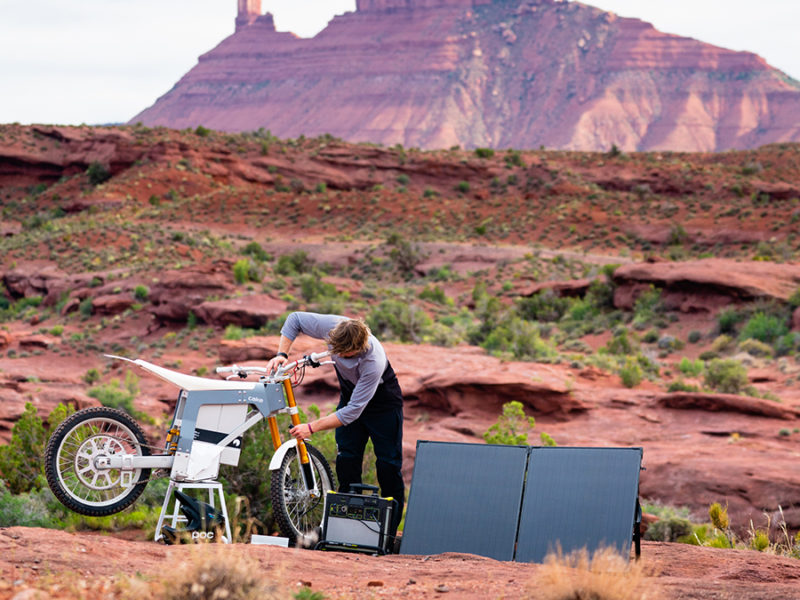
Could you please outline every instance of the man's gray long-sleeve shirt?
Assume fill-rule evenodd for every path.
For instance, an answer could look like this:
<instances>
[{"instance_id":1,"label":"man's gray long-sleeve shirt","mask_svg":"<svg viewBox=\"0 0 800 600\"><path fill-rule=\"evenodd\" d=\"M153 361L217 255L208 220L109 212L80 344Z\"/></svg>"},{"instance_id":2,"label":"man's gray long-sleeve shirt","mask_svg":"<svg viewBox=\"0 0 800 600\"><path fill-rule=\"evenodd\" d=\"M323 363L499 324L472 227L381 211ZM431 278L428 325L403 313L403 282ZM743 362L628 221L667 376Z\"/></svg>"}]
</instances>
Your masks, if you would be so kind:
<instances>
[{"instance_id":1,"label":"man's gray long-sleeve shirt","mask_svg":"<svg viewBox=\"0 0 800 600\"><path fill-rule=\"evenodd\" d=\"M362 354L351 357L342 357L336 354L332 355L337 372L346 380L354 384L355 388L347 405L335 413L343 425L348 425L358 418L374 395L381 381L382 376L388 364L385 352L381 344L374 336L369 335L369 348ZM294 312L289 315L281 330L281 335L292 341L301 333L317 339L327 340L329 333L339 322L349 318L339 315L321 314L306 312Z\"/></svg>"}]
</instances>

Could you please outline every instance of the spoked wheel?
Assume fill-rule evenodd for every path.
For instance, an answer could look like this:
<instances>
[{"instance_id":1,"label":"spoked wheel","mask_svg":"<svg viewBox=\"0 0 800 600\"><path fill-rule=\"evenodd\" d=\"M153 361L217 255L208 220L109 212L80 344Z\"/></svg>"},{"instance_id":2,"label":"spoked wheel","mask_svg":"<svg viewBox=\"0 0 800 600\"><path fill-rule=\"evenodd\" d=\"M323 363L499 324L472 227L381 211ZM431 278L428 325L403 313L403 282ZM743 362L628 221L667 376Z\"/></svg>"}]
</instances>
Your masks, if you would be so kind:
<instances>
[{"instance_id":1,"label":"spoked wheel","mask_svg":"<svg viewBox=\"0 0 800 600\"><path fill-rule=\"evenodd\" d=\"M78 513L91 516L104 516L119 512L134 502L145 489L151 469L122 470L103 467L97 459L123 454L143 456L149 454L146 438L139 425L126 413L120 410L102 407L91 407L72 414L55 430L48 443L45 454L45 473L49 486L55 495L65 506Z\"/></svg>"},{"instance_id":2,"label":"spoked wheel","mask_svg":"<svg viewBox=\"0 0 800 600\"><path fill-rule=\"evenodd\" d=\"M306 489L303 480L300 461L295 447L288 450L279 469L272 472L271 483L271 491L272 509L282 535L294 543L301 543L314 540L313 535L323 521L325 492L334 489L334 478L329 464L320 451L306 443L317 486L317 495Z\"/></svg>"}]
</instances>

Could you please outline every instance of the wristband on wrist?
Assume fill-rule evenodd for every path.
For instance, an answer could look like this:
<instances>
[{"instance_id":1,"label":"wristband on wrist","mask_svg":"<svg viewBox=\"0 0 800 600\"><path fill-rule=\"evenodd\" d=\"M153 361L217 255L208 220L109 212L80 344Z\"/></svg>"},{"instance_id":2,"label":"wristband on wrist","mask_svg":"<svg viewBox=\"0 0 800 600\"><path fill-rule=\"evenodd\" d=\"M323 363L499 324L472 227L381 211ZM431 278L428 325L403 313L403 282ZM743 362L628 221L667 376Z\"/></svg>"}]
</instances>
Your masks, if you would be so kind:
<instances>
[{"instance_id":1,"label":"wristband on wrist","mask_svg":"<svg viewBox=\"0 0 800 600\"><path fill-rule=\"evenodd\" d=\"M280 352L280 351L276 353L276 356L281 357L288 359L288 354L284 352Z\"/></svg>"},{"instance_id":2,"label":"wristband on wrist","mask_svg":"<svg viewBox=\"0 0 800 600\"><path fill-rule=\"evenodd\" d=\"M309 433L312 434L314 433L310 422L308 423Z\"/></svg>"}]
</instances>

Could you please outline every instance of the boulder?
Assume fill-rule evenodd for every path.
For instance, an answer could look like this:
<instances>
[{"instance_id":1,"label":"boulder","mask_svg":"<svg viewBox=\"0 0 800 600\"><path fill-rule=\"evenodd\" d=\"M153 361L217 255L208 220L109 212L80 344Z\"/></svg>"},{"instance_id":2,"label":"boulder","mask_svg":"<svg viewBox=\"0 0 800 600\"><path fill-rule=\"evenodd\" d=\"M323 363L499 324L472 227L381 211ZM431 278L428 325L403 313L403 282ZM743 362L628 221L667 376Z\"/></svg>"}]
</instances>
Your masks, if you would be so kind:
<instances>
[{"instance_id":1,"label":"boulder","mask_svg":"<svg viewBox=\"0 0 800 600\"><path fill-rule=\"evenodd\" d=\"M706 259L697 261L641 263L619 266L612 276L617 287L614 297L614 303L617 308L631 310L639 294L651 285L662 289L662 299L669 308L684 312L703 311L712 311L731 302L772 299L784 302L800 287L800 265L763 262L757 264L724 259Z\"/></svg>"},{"instance_id":2,"label":"boulder","mask_svg":"<svg viewBox=\"0 0 800 600\"><path fill-rule=\"evenodd\" d=\"M234 325L247 328L260 328L285 313L288 307L286 302L265 294L254 294L224 300L205 302L197 306L195 312L198 318L210 324L221 326Z\"/></svg>"},{"instance_id":3,"label":"boulder","mask_svg":"<svg viewBox=\"0 0 800 600\"><path fill-rule=\"evenodd\" d=\"M225 296L233 289L232 272L229 264L221 262L209 267L192 267L177 271L166 271L150 287L151 312L158 320L185 322L190 312L196 312L198 307L211 296Z\"/></svg>"}]
</instances>

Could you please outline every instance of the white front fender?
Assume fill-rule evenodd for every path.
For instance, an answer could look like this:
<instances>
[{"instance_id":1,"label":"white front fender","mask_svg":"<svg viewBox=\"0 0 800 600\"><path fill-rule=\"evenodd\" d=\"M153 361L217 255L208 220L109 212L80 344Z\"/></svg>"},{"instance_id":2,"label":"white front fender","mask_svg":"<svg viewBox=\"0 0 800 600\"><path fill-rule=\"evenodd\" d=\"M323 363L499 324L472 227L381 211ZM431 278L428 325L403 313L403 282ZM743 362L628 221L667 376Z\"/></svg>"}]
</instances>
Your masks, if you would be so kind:
<instances>
[{"instance_id":1,"label":"white front fender","mask_svg":"<svg viewBox=\"0 0 800 600\"><path fill-rule=\"evenodd\" d=\"M284 458L289 449L297 447L296 439L292 438L281 445L275 452L269 464L269 471L278 470L282 464Z\"/></svg>"}]
</instances>

